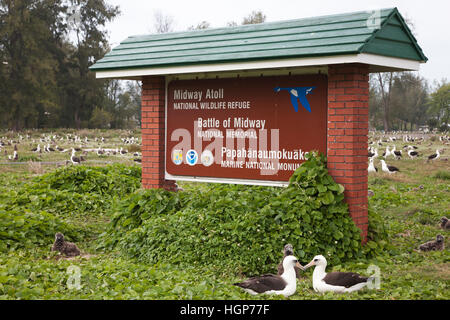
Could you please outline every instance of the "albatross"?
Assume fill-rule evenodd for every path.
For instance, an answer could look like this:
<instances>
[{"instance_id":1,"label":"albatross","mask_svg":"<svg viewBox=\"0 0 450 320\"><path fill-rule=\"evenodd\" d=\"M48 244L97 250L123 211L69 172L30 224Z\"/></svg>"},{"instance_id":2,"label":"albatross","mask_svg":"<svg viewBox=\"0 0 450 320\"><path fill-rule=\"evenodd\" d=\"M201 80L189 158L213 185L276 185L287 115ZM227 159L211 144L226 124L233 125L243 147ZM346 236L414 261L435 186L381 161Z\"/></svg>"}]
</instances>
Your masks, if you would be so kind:
<instances>
[{"instance_id":1,"label":"albatross","mask_svg":"<svg viewBox=\"0 0 450 320\"><path fill-rule=\"evenodd\" d=\"M397 172L401 171L397 168L397 167L389 165L388 166L384 160L381 160L382 167L382 171L384 172L388 172L389 174Z\"/></svg>"},{"instance_id":2,"label":"albatross","mask_svg":"<svg viewBox=\"0 0 450 320\"><path fill-rule=\"evenodd\" d=\"M323 255L316 255L310 263L305 266L304 269L315 266L313 274L313 287L316 292L347 292L351 292L359 290L366 286L368 282L373 279L370 277L365 277L353 272L334 272L326 273L325 270L327 265L327 261Z\"/></svg>"},{"instance_id":3,"label":"albatross","mask_svg":"<svg viewBox=\"0 0 450 320\"><path fill-rule=\"evenodd\" d=\"M260 294L276 294L283 295L286 297L293 295L296 291L296 275L294 267L297 267L303 270L303 267L299 263L295 256L289 255L284 258L283 263L284 272L280 275L267 274L250 278L240 283L234 283L234 285L241 287L247 292L253 295Z\"/></svg>"},{"instance_id":4,"label":"albatross","mask_svg":"<svg viewBox=\"0 0 450 320\"><path fill-rule=\"evenodd\" d=\"M81 162L81 158L75 156L76 151L74 150L76 149L72 148L72 152L70 160L72 163L73 164L80 164Z\"/></svg>"},{"instance_id":5,"label":"albatross","mask_svg":"<svg viewBox=\"0 0 450 320\"><path fill-rule=\"evenodd\" d=\"M370 158L369 161L368 172L377 172L378 170L374 165L374 163L373 158Z\"/></svg>"},{"instance_id":6,"label":"albatross","mask_svg":"<svg viewBox=\"0 0 450 320\"><path fill-rule=\"evenodd\" d=\"M440 156L439 150L437 149L435 154L433 154L429 156L428 157L428 161L433 160L431 161L437 160Z\"/></svg>"}]
</instances>

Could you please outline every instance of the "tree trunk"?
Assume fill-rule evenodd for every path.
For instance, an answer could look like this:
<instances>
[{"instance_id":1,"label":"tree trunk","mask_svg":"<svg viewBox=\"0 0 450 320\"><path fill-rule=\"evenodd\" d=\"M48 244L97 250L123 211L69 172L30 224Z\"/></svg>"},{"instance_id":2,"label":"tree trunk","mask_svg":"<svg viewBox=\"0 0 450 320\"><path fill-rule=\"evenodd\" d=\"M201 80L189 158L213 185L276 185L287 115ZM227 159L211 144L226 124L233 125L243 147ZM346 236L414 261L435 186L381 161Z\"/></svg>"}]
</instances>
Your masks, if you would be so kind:
<instances>
[{"instance_id":1,"label":"tree trunk","mask_svg":"<svg viewBox=\"0 0 450 320\"><path fill-rule=\"evenodd\" d=\"M390 129L389 120L390 102L391 88L392 84L393 74L394 73L390 72L389 75L387 93L385 89L385 84L383 79L381 73L378 73L378 80L380 85L380 89L382 94L383 108L384 113L383 114L383 119L384 131L389 133Z\"/></svg>"}]
</instances>

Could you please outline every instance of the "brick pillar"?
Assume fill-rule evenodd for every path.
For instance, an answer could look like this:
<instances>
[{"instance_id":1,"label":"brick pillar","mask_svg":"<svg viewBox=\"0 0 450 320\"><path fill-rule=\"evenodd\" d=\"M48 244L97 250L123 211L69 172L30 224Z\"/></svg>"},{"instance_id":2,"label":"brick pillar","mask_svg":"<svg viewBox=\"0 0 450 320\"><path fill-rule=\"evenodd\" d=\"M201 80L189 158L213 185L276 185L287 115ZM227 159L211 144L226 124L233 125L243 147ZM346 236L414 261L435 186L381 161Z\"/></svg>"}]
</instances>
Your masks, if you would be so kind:
<instances>
[{"instance_id":1,"label":"brick pillar","mask_svg":"<svg viewBox=\"0 0 450 320\"><path fill-rule=\"evenodd\" d=\"M165 78L161 76L144 77L142 85L141 114L142 120L141 124L142 130L142 187L148 189L153 188L164 188L168 190L175 190L176 185L174 181L165 180L164 176L165 158Z\"/></svg>"},{"instance_id":2,"label":"brick pillar","mask_svg":"<svg viewBox=\"0 0 450 320\"><path fill-rule=\"evenodd\" d=\"M336 182L342 184L345 188L345 200L349 206L350 214L355 223L361 230L363 243L367 242L368 216L368 173L367 169L368 127L369 73L367 65L359 64L341 64L328 66L328 115L327 138L327 155L329 172L334 178Z\"/></svg>"}]
</instances>

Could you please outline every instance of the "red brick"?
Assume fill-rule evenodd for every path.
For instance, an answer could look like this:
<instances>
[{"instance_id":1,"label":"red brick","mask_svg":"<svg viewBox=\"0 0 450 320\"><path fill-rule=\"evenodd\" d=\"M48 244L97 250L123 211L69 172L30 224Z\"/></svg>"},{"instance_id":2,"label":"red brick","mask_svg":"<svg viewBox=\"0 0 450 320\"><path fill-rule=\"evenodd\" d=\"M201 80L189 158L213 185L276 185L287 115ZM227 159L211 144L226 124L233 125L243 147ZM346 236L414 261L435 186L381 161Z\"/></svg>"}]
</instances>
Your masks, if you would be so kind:
<instances>
[{"instance_id":1,"label":"red brick","mask_svg":"<svg viewBox=\"0 0 450 320\"><path fill-rule=\"evenodd\" d=\"M358 87L359 83L358 81L340 81L336 83L336 88L353 88Z\"/></svg>"},{"instance_id":2,"label":"red brick","mask_svg":"<svg viewBox=\"0 0 450 320\"><path fill-rule=\"evenodd\" d=\"M343 129L329 129L331 130L326 130L328 131L328 135L332 135L331 136L335 135L340 136L338 135L343 135L345 134L345 130Z\"/></svg>"},{"instance_id":3,"label":"red brick","mask_svg":"<svg viewBox=\"0 0 450 320\"><path fill-rule=\"evenodd\" d=\"M328 108L332 109L335 108L345 108L345 103L343 102L329 102L328 104Z\"/></svg>"},{"instance_id":4,"label":"red brick","mask_svg":"<svg viewBox=\"0 0 450 320\"><path fill-rule=\"evenodd\" d=\"M344 116L330 116L329 114L328 119L329 122L346 121L345 120L346 117Z\"/></svg>"}]
</instances>

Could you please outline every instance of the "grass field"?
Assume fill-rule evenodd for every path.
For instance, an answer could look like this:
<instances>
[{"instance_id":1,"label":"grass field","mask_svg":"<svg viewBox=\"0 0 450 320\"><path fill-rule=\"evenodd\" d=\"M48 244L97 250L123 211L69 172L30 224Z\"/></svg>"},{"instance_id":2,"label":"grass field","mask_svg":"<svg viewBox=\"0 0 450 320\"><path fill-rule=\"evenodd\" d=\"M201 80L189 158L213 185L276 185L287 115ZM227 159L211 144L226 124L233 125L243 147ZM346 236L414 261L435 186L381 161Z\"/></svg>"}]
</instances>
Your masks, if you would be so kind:
<instances>
[{"instance_id":1,"label":"grass field","mask_svg":"<svg viewBox=\"0 0 450 320\"><path fill-rule=\"evenodd\" d=\"M97 239L106 229L112 215L107 198L98 197L91 203L85 203L88 209L71 211L70 202L61 194L61 203L57 203L51 212L65 223L75 226L84 236L77 243L83 253L82 257L62 259L49 251L53 238L40 245L11 247L0 251L0 299L239 299L287 299L280 296L251 296L231 284L242 279L242 275L235 270L222 268L216 265L173 263L169 260L150 264L99 248ZM339 265L328 265L327 271L353 271L368 275L367 267L375 265L380 271L380 288L372 290L367 289L350 294L317 294L312 287L312 269L306 271L303 278L298 281L297 292L289 300L314 299L450 299L450 264L448 251L420 252L416 250L420 244L435 238L438 233L444 235L447 248L449 244L449 233L439 228L439 221L442 216L450 217L450 165L447 159L446 145L429 135L426 141L416 144L421 155L418 159L409 159L405 154L401 160L387 159L388 164L397 166L401 171L393 174L382 173L379 161L374 161L380 172L369 174L369 189L375 193L369 200L369 208L381 215L388 238L378 245L382 248L375 257L348 261ZM55 135L59 139L52 146L58 145L63 148L80 145L84 148L125 148L130 152L125 155L99 156L93 152L86 154L85 166L104 166L110 163L120 163L130 166L136 166L132 153L141 151L139 145L127 145L121 139L140 136L139 132L112 130L85 130L77 132L70 130L58 130L54 132L32 131L21 133L24 138L20 140L17 133L0 132L3 141L16 141L20 164L11 162L7 156L12 154L14 144L3 146L0 157L0 215L0 219L9 219L9 208L3 204L16 194L18 200L27 183L47 172L52 172L58 167L64 166L71 153L35 153L31 151L44 136ZM443 152L441 158L433 162L426 162L426 156L434 153L438 147ZM202 190L202 184L178 183L186 190ZM386 143L379 149L380 157L386 145L396 145L398 151L406 144L398 141ZM88 136L88 142L78 143L67 140L67 134L80 136L82 141ZM7 238L9 231L0 229L0 239ZM103 136L106 141L102 144L94 139ZM39 201L51 196L49 190L45 196L40 196ZM307 263L312 257L307 256L300 262ZM29 202L38 201L36 197L29 196ZM15 221L20 225L26 225L27 221ZM21 205L19 201L15 206L19 212ZM276 264L272 271L276 274Z\"/></svg>"}]
</instances>

